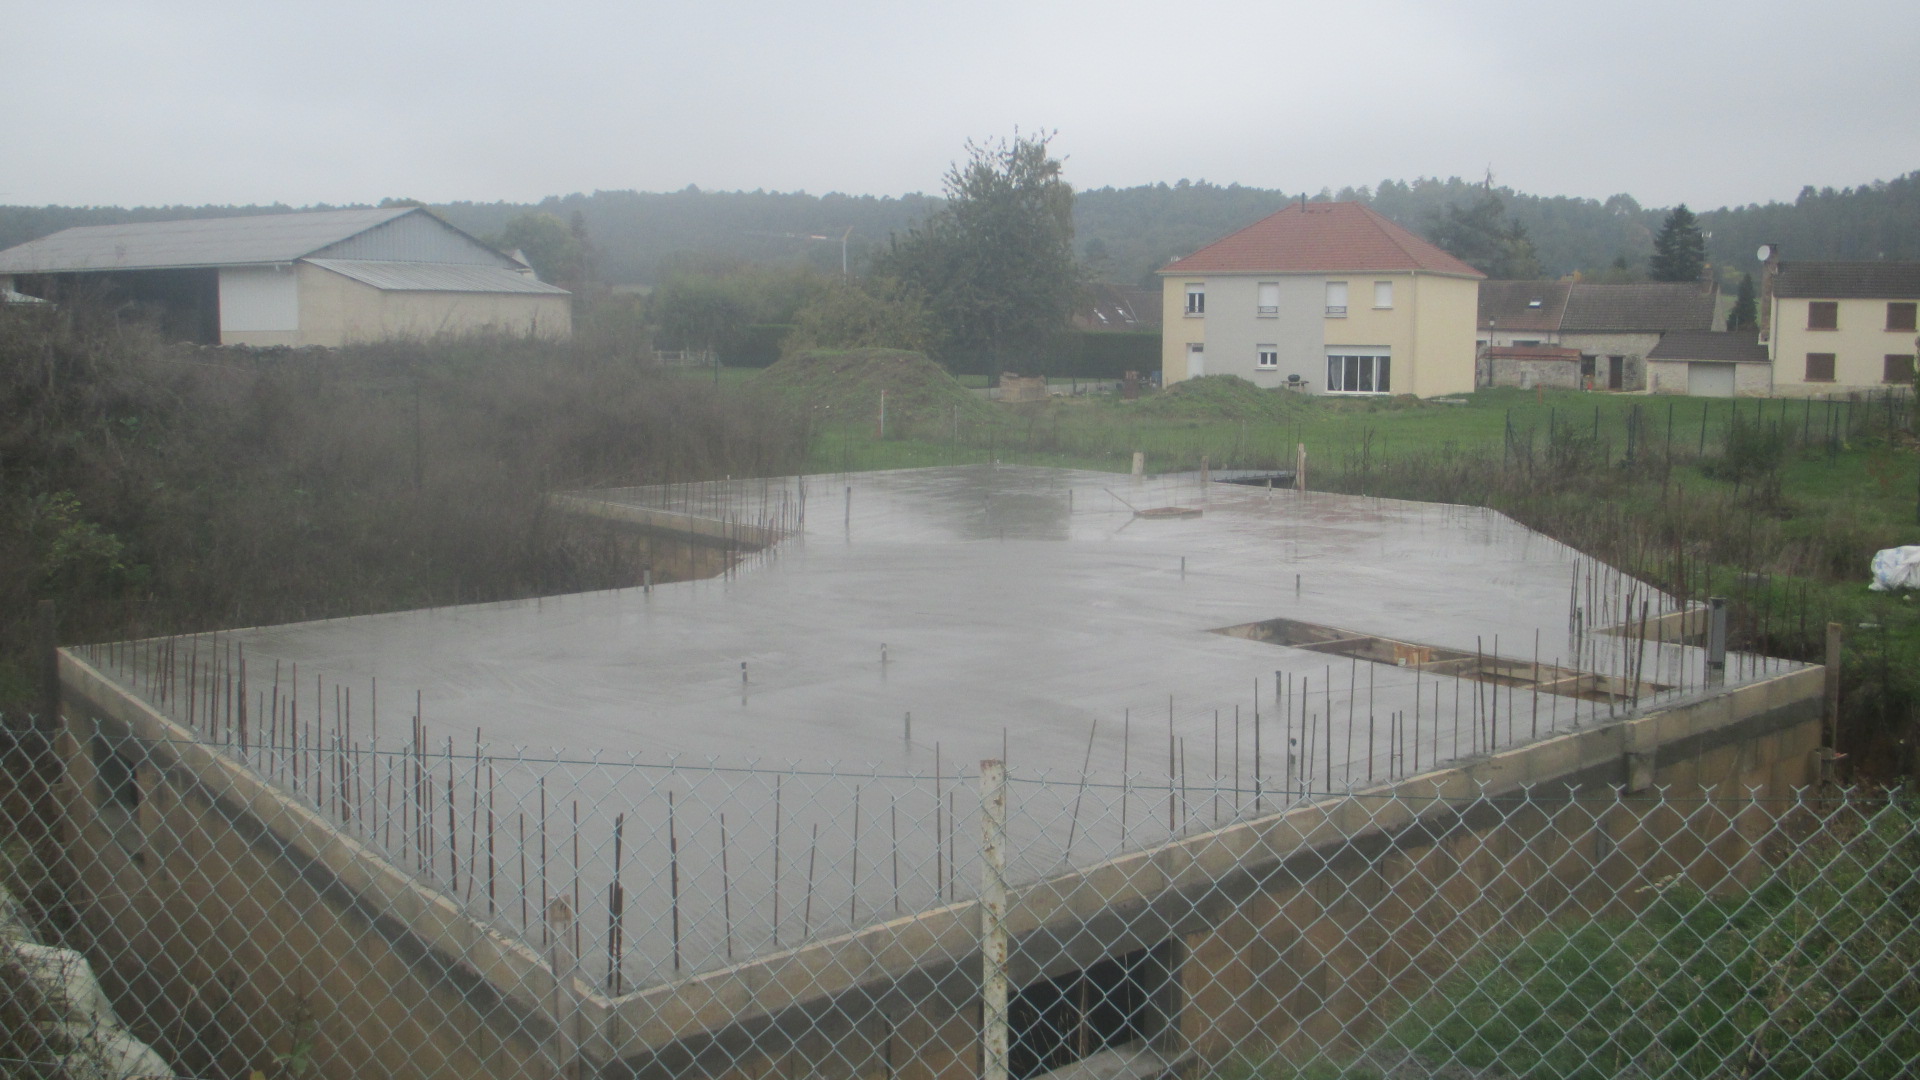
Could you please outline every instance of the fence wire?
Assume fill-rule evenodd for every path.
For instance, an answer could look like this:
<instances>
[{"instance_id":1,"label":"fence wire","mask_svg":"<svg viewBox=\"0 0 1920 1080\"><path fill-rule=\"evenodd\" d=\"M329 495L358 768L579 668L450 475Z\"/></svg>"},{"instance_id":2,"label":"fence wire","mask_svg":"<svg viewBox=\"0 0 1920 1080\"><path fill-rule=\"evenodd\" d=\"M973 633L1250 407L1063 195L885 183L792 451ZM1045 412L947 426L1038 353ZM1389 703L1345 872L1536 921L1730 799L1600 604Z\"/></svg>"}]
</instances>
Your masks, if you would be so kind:
<instances>
[{"instance_id":1,"label":"fence wire","mask_svg":"<svg viewBox=\"0 0 1920 1080\"><path fill-rule=\"evenodd\" d=\"M1352 776L1312 777L1290 735L1254 754L1246 738L1212 741L1205 761L1165 723L1113 768L1059 775L966 761L918 774L794 765L774 768L537 757L409 737L405 745L307 746L143 737L110 715L74 711L60 728L16 731L11 768L28 811L12 831L0 998L0 1076L828 1077L1023 1080L1041 1075L1210 1077L1617 1076L1907 1076L1920 1067L1920 809L1906 796L1837 791L1745 798L1556 787L1480 794L1420 793L1418 778L1437 758L1385 740L1344 757Z\"/></svg>"}]
</instances>

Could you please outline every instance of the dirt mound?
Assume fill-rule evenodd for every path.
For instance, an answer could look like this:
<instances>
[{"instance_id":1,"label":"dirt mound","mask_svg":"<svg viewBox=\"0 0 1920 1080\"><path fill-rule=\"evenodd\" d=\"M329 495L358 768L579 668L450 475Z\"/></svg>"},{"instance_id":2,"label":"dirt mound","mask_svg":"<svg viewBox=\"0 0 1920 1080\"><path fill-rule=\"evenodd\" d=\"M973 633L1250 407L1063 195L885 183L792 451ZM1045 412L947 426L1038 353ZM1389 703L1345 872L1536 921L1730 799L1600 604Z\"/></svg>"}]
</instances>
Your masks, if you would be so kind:
<instances>
[{"instance_id":1,"label":"dirt mound","mask_svg":"<svg viewBox=\"0 0 1920 1080\"><path fill-rule=\"evenodd\" d=\"M1305 396L1292 391L1263 389L1244 379L1231 375L1208 375L1178 382L1162 393L1141 400L1131 407L1146 415L1182 419L1215 419L1253 421L1283 421L1292 419L1311 405Z\"/></svg>"},{"instance_id":2,"label":"dirt mound","mask_svg":"<svg viewBox=\"0 0 1920 1080\"><path fill-rule=\"evenodd\" d=\"M1000 418L995 408L965 388L939 365L919 352L877 349L811 350L786 357L767 368L761 377L762 384L789 394L815 412L818 422L877 422L881 392L885 390L887 421L890 428L949 422L956 414L961 421L993 422Z\"/></svg>"}]
</instances>

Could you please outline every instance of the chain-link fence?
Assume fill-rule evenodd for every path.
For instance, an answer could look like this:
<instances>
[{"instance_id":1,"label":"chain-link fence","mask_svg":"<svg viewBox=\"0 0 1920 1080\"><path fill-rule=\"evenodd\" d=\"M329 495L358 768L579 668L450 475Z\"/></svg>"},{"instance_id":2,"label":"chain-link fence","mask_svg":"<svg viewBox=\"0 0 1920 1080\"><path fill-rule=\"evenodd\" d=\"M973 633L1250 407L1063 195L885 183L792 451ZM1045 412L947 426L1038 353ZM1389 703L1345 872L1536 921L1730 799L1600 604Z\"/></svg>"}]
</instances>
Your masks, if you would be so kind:
<instances>
[{"instance_id":1,"label":"chain-link fence","mask_svg":"<svg viewBox=\"0 0 1920 1080\"><path fill-rule=\"evenodd\" d=\"M0 1058L18 1076L176 1076L763 1077L1274 1076L1908 1076L1920 1062L1920 811L1906 798L1817 789L1736 792L1733 782L1626 797L1617 785L1565 782L1478 788L1389 736L1316 778L1289 736L1272 750L1194 755L1171 731L1130 733L1121 769L1085 767L1070 776L945 759L926 771L539 757L432 739L407 715L399 739L316 738L316 728L216 709L234 738L152 737L96 702L72 703L57 736L20 732L11 771L52 831L12 852ZM1734 748L1743 781L1757 768L1799 782L1808 749L1775 729Z\"/></svg>"}]
</instances>

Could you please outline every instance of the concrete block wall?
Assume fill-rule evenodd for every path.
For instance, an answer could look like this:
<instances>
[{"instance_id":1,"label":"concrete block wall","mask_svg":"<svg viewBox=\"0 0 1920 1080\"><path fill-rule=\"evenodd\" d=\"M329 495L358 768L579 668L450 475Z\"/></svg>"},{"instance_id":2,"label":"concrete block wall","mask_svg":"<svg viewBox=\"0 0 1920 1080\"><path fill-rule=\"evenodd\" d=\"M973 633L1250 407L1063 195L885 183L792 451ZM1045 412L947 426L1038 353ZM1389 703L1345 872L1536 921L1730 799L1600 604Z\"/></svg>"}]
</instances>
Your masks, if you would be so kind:
<instances>
[{"instance_id":1,"label":"concrete block wall","mask_svg":"<svg viewBox=\"0 0 1920 1080\"><path fill-rule=\"evenodd\" d=\"M553 974L542 958L488 932L297 805L248 777L70 655L62 655L66 818L79 902L110 989L143 1002L160 1030L205 1030L226 1055L207 1069L256 1069L305 1041L319 1076L533 1077L557 1075L566 1045L584 1049L575 1074L726 1080L810 1076L870 1080L957 1080L979 1074L978 909L969 902L910 916L726 971L609 1000ZM1802 669L1686 705L1463 762L1368 792L1225 827L1016 889L1008 915L1017 985L1171 939L1178 945L1157 1048L1165 1059L1222 1062L1253 1045L1323 1045L1432 985L1490 928L1521 929L1576 897L1594 910L1626 910L1633 882L1685 867L1703 888L1749 880L1760 868L1752 844L1769 824L1764 806L1683 819L1649 801L1645 815L1613 794L1637 778L1676 793L1783 796L1818 780L1822 671ZM138 770L139 806L124 814L97 789L89 746L94 727L165 742Z\"/></svg>"}]
</instances>

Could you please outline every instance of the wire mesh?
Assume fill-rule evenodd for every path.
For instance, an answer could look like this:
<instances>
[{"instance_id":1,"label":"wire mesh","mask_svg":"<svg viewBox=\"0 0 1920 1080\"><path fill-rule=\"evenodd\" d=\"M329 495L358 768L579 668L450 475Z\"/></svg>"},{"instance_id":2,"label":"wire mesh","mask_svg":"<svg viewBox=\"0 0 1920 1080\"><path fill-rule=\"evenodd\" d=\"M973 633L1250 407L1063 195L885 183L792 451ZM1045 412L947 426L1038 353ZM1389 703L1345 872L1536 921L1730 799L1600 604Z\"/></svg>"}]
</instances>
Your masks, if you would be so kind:
<instances>
[{"instance_id":1,"label":"wire mesh","mask_svg":"<svg viewBox=\"0 0 1920 1080\"><path fill-rule=\"evenodd\" d=\"M1558 787L1419 794L1436 758L1379 738L1330 767L1287 730L1209 741L1205 759L1181 742L1179 715L1120 731L1122 768L1059 774L946 762L926 773L538 757L426 738L408 722L404 747L308 744L141 738L107 712L74 711L51 744L30 728L16 735L14 775L45 780L55 831L11 859L3 1061L16 1075L183 1076L968 1076L1020 1080L1063 1069L1130 1075L1910 1076L1920 1057L1920 809L1907 797L1835 791L1621 795L1617 789Z\"/></svg>"}]
</instances>

